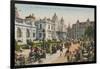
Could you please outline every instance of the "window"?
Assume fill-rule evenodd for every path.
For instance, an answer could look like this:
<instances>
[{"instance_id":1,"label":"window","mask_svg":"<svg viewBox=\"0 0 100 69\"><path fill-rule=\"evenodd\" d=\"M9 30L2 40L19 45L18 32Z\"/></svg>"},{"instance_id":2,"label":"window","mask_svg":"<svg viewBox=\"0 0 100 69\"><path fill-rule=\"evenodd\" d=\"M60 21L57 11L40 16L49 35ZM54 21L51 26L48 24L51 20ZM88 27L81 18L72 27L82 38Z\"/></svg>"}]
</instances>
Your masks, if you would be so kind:
<instances>
[{"instance_id":1,"label":"window","mask_svg":"<svg viewBox=\"0 0 100 69\"><path fill-rule=\"evenodd\" d=\"M40 29L42 29L42 24L40 24Z\"/></svg>"},{"instance_id":2,"label":"window","mask_svg":"<svg viewBox=\"0 0 100 69\"><path fill-rule=\"evenodd\" d=\"M26 31L26 37L30 37L30 33L28 28Z\"/></svg>"},{"instance_id":3,"label":"window","mask_svg":"<svg viewBox=\"0 0 100 69\"><path fill-rule=\"evenodd\" d=\"M16 18L16 22L21 23L23 23L23 19Z\"/></svg>"},{"instance_id":4,"label":"window","mask_svg":"<svg viewBox=\"0 0 100 69\"><path fill-rule=\"evenodd\" d=\"M48 25L48 29L50 29L50 25Z\"/></svg>"},{"instance_id":5,"label":"window","mask_svg":"<svg viewBox=\"0 0 100 69\"><path fill-rule=\"evenodd\" d=\"M39 32L39 38L43 37L42 36L41 32L40 34Z\"/></svg>"},{"instance_id":6,"label":"window","mask_svg":"<svg viewBox=\"0 0 100 69\"><path fill-rule=\"evenodd\" d=\"M33 37L35 37L35 33L33 33Z\"/></svg>"},{"instance_id":7,"label":"window","mask_svg":"<svg viewBox=\"0 0 100 69\"><path fill-rule=\"evenodd\" d=\"M53 25L51 29L54 30L55 30L54 27Z\"/></svg>"},{"instance_id":8,"label":"window","mask_svg":"<svg viewBox=\"0 0 100 69\"><path fill-rule=\"evenodd\" d=\"M22 32L20 28L17 28L17 37L22 37Z\"/></svg>"},{"instance_id":9,"label":"window","mask_svg":"<svg viewBox=\"0 0 100 69\"><path fill-rule=\"evenodd\" d=\"M27 26L28 25L32 25L32 22L30 21L26 21Z\"/></svg>"}]
</instances>

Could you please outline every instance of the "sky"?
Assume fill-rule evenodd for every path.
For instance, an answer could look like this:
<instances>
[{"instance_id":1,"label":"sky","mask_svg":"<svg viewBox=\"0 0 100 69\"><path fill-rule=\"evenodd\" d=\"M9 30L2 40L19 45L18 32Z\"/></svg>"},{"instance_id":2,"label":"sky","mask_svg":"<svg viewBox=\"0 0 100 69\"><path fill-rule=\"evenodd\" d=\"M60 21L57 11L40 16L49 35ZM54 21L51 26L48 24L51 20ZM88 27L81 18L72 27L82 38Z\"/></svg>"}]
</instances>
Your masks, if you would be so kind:
<instances>
[{"instance_id":1,"label":"sky","mask_svg":"<svg viewBox=\"0 0 100 69\"><path fill-rule=\"evenodd\" d=\"M29 15L33 13L36 18L36 19L40 19L41 17L41 19L45 17L49 18L53 18L52 17L54 14L55 12L57 15L59 20L60 20L62 16L64 19L65 24L68 26L70 24L71 25L75 23L76 23L77 19L78 20L81 22L85 22L89 17L90 21L94 21L94 8L84 8L80 7L82 8L78 7L69 7L65 6L67 7L59 6L55 6L41 5L27 4L15 4L15 6L19 12L20 17L23 18L24 18Z\"/></svg>"}]
</instances>

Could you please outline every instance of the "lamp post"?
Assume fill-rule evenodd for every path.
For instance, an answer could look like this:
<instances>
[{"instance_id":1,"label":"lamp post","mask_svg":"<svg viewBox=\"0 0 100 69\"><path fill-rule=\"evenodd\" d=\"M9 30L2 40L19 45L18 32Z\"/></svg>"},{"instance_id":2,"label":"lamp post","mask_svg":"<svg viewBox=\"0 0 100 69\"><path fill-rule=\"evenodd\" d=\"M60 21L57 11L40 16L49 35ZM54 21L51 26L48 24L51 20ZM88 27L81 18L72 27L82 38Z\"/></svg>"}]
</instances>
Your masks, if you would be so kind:
<instances>
[{"instance_id":1,"label":"lamp post","mask_svg":"<svg viewBox=\"0 0 100 69\"><path fill-rule=\"evenodd\" d=\"M45 29L43 29L43 49L45 49L44 38L45 40Z\"/></svg>"},{"instance_id":2,"label":"lamp post","mask_svg":"<svg viewBox=\"0 0 100 69\"><path fill-rule=\"evenodd\" d=\"M46 51L45 48L46 50L45 44L44 40L45 42L45 29L43 29L43 58L46 58Z\"/></svg>"}]
</instances>

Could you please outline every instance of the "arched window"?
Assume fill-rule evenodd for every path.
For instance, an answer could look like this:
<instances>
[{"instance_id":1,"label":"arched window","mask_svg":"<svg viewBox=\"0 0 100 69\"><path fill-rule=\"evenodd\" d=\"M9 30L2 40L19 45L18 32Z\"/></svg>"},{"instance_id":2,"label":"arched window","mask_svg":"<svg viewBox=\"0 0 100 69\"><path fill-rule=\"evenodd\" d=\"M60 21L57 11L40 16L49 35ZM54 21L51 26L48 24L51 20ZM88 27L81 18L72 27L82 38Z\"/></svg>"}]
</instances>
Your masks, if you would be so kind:
<instances>
[{"instance_id":1,"label":"arched window","mask_svg":"<svg viewBox=\"0 0 100 69\"><path fill-rule=\"evenodd\" d=\"M17 28L17 37L22 37L22 32L20 28Z\"/></svg>"},{"instance_id":2,"label":"arched window","mask_svg":"<svg viewBox=\"0 0 100 69\"><path fill-rule=\"evenodd\" d=\"M30 32L28 28L26 31L26 37L30 37Z\"/></svg>"}]
</instances>

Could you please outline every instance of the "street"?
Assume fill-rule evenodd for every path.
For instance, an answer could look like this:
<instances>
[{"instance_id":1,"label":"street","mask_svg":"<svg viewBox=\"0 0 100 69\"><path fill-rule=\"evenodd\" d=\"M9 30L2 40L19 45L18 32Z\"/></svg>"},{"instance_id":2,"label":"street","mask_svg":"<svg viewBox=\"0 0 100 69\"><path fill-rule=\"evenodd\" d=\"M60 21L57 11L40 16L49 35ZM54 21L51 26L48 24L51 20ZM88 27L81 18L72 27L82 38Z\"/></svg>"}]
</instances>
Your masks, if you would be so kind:
<instances>
[{"instance_id":1,"label":"street","mask_svg":"<svg viewBox=\"0 0 100 69\"><path fill-rule=\"evenodd\" d=\"M30 63L28 63L25 65L29 64L27 65L32 64L46 64L59 63L63 63L68 62L67 57L65 55L66 50L67 52L67 48L63 48L63 52L59 52L61 51L59 49L56 53L52 54L47 54L46 52L46 58L41 58L41 62L39 63L38 61ZM72 52L79 48L79 44L71 44L70 48L69 49L70 52ZM24 51L23 49L23 53L26 59L30 56L29 55L30 50L29 49L27 50L26 48ZM60 54L61 54L61 55L60 56Z\"/></svg>"}]
</instances>

